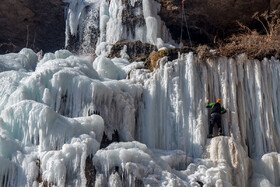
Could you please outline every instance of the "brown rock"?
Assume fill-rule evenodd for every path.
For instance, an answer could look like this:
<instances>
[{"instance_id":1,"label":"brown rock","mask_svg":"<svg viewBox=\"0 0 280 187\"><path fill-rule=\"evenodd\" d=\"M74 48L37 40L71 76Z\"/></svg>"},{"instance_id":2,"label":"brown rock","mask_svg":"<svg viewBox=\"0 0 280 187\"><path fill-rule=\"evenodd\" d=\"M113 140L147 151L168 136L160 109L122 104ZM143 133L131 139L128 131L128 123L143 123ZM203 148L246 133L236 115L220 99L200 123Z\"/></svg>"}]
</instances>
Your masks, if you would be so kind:
<instances>
[{"instance_id":1,"label":"brown rock","mask_svg":"<svg viewBox=\"0 0 280 187\"><path fill-rule=\"evenodd\" d=\"M257 28L262 29L262 26L256 21L251 18L255 12L263 12L267 10L279 8L280 0L184 0L184 7L192 39L197 43L214 43L214 39L223 39L239 31L239 27L236 23L237 20L244 24L253 28ZM179 42L181 30L181 23L182 1L172 0L156 0L162 4L160 12L160 16L170 30L174 39ZM186 45L188 41L187 38L188 37L186 29L184 26L183 38Z\"/></svg>"},{"instance_id":2,"label":"brown rock","mask_svg":"<svg viewBox=\"0 0 280 187\"><path fill-rule=\"evenodd\" d=\"M275 9L280 10L280 0L270 0L270 9L273 10L277 10Z\"/></svg>"},{"instance_id":3,"label":"brown rock","mask_svg":"<svg viewBox=\"0 0 280 187\"><path fill-rule=\"evenodd\" d=\"M65 35L65 27L64 8L65 4L60 0L3 0L0 5L0 53L13 52L19 51L22 47L28 47L37 51L41 49L45 52L48 51L53 51L64 47ZM280 9L280 0L185 0L184 4L186 16L191 35L192 41L195 44L205 43L210 44L214 44L216 40L225 38L239 31L239 27L236 23L237 20L251 28L263 29L260 23L250 17L256 12L262 12L269 10ZM182 10L181 0L156 0L161 4L161 8L159 15L166 24L175 40L179 43L181 30ZM132 27L136 24L144 24L144 17L134 16L127 13L131 11L134 12L134 8L128 4L123 8L125 9L122 21ZM189 45L187 31L184 23L183 36L183 44ZM141 2L136 2L136 7L141 6Z\"/></svg>"},{"instance_id":4,"label":"brown rock","mask_svg":"<svg viewBox=\"0 0 280 187\"><path fill-rule=\"evenodd\" d=\"M0 23L1 27L0 32L0 53L15 52L19 51L22 47L27 47L31 48L36 51L40 50L47 51L53 51L64 47L64 34L65 30L64 7L64 3L59 0L4 0L0 4Z\"/></svg>"},{"instance_id":5,"label":"brown rock","mask_svg":"<svg viewBox=\"0 0 280 187\"><path fill-rule=\"evenodd\" d=\"M130 58L129 60L130 62L137 61L145 61L147 57L152 51L156 50L156 46L147 43L143 43L140 41L121 41L123 42L118 42L112 46L109 58L120 57L120 52L123 48L125 44L127 47L127 52L126 52Z\"/></svg>"}]
</instances>

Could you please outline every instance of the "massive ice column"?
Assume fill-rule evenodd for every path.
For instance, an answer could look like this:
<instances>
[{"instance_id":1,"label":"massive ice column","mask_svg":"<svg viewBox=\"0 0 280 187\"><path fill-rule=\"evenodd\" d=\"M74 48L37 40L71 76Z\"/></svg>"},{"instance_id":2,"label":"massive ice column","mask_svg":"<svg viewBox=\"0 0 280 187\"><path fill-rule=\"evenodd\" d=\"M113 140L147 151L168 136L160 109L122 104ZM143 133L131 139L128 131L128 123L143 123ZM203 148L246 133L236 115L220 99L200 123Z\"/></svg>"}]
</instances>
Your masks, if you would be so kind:
<instances>
[{"instance_id":1,"label":"massive ice column","mask_svg":"<svg viewBox=\"0 0 280 187\"><path fill-rule=\"evenodd\" d=\"M279 106L280 102L278 95L280 84L278 80L280 76L280 66L279 61L273 58L271 60L265 59L261 62L257 60L248 60L245 55L241 55L236 58L229 58L223 57L216 59L209 59L205 62L201 62L191 52L172 62L168 62L164 59L160 61L160 68L152 73L146 73L142 70L138 70L132 73L132 79L142 82L144 87L143 102L142 106L140 110L138 136L139 140L151 147L166 149L181 149L186 151L188 155L197 157L201 154L206 142L206 135L208 132L208 122L209 114L205 106L206 98L213 102L220 98L223 100L223 105L229 111L222 118L223 129L226 135L234 138L247 151L249 156L253 158L260 158L263 154L274 151L280 152L279 140L280 130Z\"/></svg>"}]
</instances>

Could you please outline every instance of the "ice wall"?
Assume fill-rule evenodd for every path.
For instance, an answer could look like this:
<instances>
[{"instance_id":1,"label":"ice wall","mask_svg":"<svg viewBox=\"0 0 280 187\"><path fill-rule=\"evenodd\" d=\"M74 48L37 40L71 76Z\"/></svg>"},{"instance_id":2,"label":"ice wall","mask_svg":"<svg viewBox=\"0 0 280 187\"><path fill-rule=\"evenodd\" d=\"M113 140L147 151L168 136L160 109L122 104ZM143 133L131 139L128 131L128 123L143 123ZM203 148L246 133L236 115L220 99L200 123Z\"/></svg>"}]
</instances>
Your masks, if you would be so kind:
<instances>
[{"instance_id":1,"label":"ice wall","mask_svg":"<svg viewBox=\"0 0 280 187\"><path fill-rule=\"evenodd\" d=\"M71 45L79 45L75 48L82 53L91 53L94 48L97 55L105 54L108 55L111 45L119 41L128 40L132 41L137 40L155 45L159 48L172 47L172 45L176 45L164 23L157 14L160 9L160 4L153 0L133 0L129 1L115 0L108 1L104 0L88 0L84 1L80 0L64 0L69 4L66 23L66 47L71 47Z\"/></svg>"},{"instance_id":2,"label":"ice wall","mask_svg":"<svg viewBox=\"0 0 280 187\"><path fill-rule=\"evenodd\" d=\"M23 49L20 53L1 55L0 60L1 67L0 78L0 161L1 165L0 174L0 186L38 186L43 183L58 186L86 186L88 179L86 172L87 159L92 157L99 148L104 132L110 140L113 132L117 130L122 141L129 141L133 140L136 122L135 118L138 103L141 97L142 89L140 85L135 85L124 79L131 65L120 59L111 60L102 58L104 62L109 60L116 73L122 72L122 77L117 77L124 80L116 80L103 77L101 73L111 66L101 66L95 70L90 57L78 57L66 50L61 50L54 53L48 53L39 61L37 56L31 49Z\"/></svg>"},{"instance_id":3,"label":"ice wall","mask_svg":"<svg viewBox=\"0 0 280 187\"><path fill-rule=\"evenodd\" d=\"M279 84L280 66L279 61L273 58L271 60L265 59L261 62L257 60L249 61L245 55L241 55L236 58L219 58L215 60L208 60L205 62L199 62L193 54L189 53L182 56L177 60L168 63L164 58L160 62L160 68L156 71L152 73L138 72L142 70L136 70L131 76L134 81L142 81L144 88L144 97L139 119L141 125L139 125L138 134L139 139L150 147L166 149L173 149L178 148L185 151L191 156L197 157L202 154L202 149L205 144L208 131L208 110L205 106L206 99L210 99L213 103L220 97L223 101L223 105L228 111L222 118L225 134L234 138L248 153L251 158L260 158L263 154L274 151L279 152L280 150L279 144L280 126L279 109L278 105L280 101L277 93L279 92Z\"/></svg>"},{"instance_id":4,"label":"ice wall","mask_svg":"<svg viewBox=\"0 0 280 187\"><path fill-rule=\"evenodd\" d=\"M222 184L229 185L245 186L258 183L259 186L272 185L279 185L279 181L273 176L279 176L279 145L280 131L279 106L280 102L278 94L279 90L280 65L279 60L273 58L261 60L249 60L244 54L234 58L223 57L216 59L209 59L205 62L200 62L194 54L190 53L181 55L176 61L168 62L166 58L159 60L160 68L151 74L141 70L134 70L131 74L131 79L136 82L141 81L144 87L143 101L139 114L139 120L137 139L151 148L169 149L177 149L184 150L188 156L195 158L208 158L213 162L217 156L227 164L236 160L247 159L242 165L241 171L234 166L233 171L242 173L242 181L234 181L235 174L223 171L227 176L222 177ZM230 144L230 149L222 146L224 139L213 139L210 144L207 140L209 111L205 106L206 99L215 102L219 97L223 100L223 105L229 111L222 118L223 129L226 136L231 137L230 141L234 141L234 150ZM206 155L205 147L216 151ZM252 172L254 177L252 184L248 182ZM210 185L219 185L216 181ZM248 157L253 160L253 167ZM207 167L203 172L208 173ZM199 167L194 173L199 172ZM227 155L232 159L226 159ZM209 182L204 180L204 184Z\"/></svg>"},{"instance_id":5,"label":"ice wall","mask_svg":"<svg viewBox=\"0 0 280 187\"><path fill-rule=\"evenodd\" d=\"M82 185L86 184L85 169L85 162L87 157L94 154L99 148L100 143L104 126L103 119L99 116L94 116L74 119L66 118L58 114L44 104L26 100L18 103L7 108L1 112L1 133L0 138L1 152L0 156L1 164L1 172L0 181L3 186L36 186L43 181L60 186L66 185ZM71 178L71 180L66 180L66 176Z\"/></svg>"},{"instance_id":6,"label":"ice wall","mask_svg":"<svg viewBox=\"0 0 280 187\"><path fill-rule=\"evenodd\" d=\"M29 49L23 49L20 53L0 55L1 70L0 75L0 185L5 186L39 186L45 184L57 186L86 186L90 184L98 186L260 186L279 186L279 129L278 85L280 63L277 59L249 60L244 54L234 58L209 59L203 63L192 53L180 55L178 59L169 63L165 57L159 61L159 69L152 72L143 68L143 63L128 63L127 59L117 58L111 59L101 56L93 60L90 56L76 56L66 50L60 50L54 53L47 53L39 62L37 54ZM217 98L221 98L225 107L228 111L223 117L224 131L226 135L207 140L209 111L205 107L205 101L208 97L213 103ZM100 146L104 132L110 140L115 129L119 132L121 142L115 142L102 150Z\"/></svg>"}]
</instances>

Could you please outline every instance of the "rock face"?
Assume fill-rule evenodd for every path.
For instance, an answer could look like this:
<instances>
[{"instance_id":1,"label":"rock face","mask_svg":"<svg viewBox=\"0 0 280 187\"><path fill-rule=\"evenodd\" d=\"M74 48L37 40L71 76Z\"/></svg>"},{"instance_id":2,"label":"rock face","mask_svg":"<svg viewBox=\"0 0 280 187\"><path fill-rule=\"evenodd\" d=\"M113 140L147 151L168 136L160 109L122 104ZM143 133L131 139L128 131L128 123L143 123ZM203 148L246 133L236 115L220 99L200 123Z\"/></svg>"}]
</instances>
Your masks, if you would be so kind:
<instances>
[{"instance_id":1,"label":"rock face","mask_svg":"<svg viewBox=\"0 0 280 187\"><path fill-rule=\"evenodd\" d=\"M28 47L33 49L36 51L40 50L47 51L53 51L62 48L64 45L65 19L64 18L64 3L59 0L39 0L41 1L33 0L3 0L0 4L0 23L1 27L0 32L0 53L15 52L19 50L24 47Z\"/></svg>"},{"instance_id":2,"label":"rock face","mask_svg":"<svg viewBox=\"0 0 280 187\"><path fill-rule=\"evenodd\" d=\"M262 12L269 10L279 9L280 4L280 0L248 0L244 1L240 0L184 0L184 8L190 31L193 40L197 43L212 43L216 35L216 39L223 39L229 36L234 33L238 32L239 27L236 23L237 20L242 23L248 26L255 28L262 28L262 26L250 17L256 12ZM170 30L174 39L179 40L180 38L182 14L182 1L172 0L156 0L162 4L160 13L160 17L163 19L167 26ZM184 25L183 35L184 43L188 42L187 37L187 32Z\"/></svg>"},{"instance_id":3,"label":"rock face","mask_svg":"<svg viewBox=\"0 0 280 187\"><path fill-rule=\"evenodd\" d=\"M0 5L0 22L1 26L0 33L0 53L14 52L19 50L24 47L28 47L37 51L41 49L44 51L53 51L64 47L65 35L65 23L64 12L65 4L60 0L3 0ZM198 44L204 43L211 44L215 43L214 40L223 39L239 31L239 27L236 23L236 20L252 28L257 28L261 29L262 27L259 23L250 17L256 12L262 12L269 10L280 9L280 0L248 0L244 1L238 0L184 0L184 7L193 43ZM180 40L182 13L182 1L172 0L157 0L161 5L161 9L159 13L160 17L166 24L172 35L172 38L178 42ZM189 42L186 28L184 23L183 36L183 42L185 45ZM130 19L122 21L134 24L135 18L131 17ZM133 7L125 7L130 10Z\"/></svg>"},{"instance_id":4,"label":"rock face","mask_svg":"<svg viewBox=\"0 0 280 187\"><path fill-rule=\"evenodd\" d=\"M120 51L122 50L125 45L127 48L126 52L129 57L129 61L131 62L136 61L145 61L147 57L152 51L156 50L156 46L147 43L143 43L140 41L136 41L132 42L126 41L122 41L124 42L118 42L112 46L111 51L110 55L109 53L109 58L120 57L121 57Z\"/></svg>"}]
</instances>

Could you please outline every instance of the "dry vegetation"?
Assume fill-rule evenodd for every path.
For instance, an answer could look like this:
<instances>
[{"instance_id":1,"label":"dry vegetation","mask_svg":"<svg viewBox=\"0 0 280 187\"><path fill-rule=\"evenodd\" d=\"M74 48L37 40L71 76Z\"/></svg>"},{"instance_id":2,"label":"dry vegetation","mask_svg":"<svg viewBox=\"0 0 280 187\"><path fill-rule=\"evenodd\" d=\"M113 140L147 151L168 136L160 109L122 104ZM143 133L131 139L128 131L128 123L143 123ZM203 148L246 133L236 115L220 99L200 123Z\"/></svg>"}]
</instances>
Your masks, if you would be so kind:
<instances>
[{"instance_id":1,"label":"dry vegetation","mask_svg":"<svg viewBox=\"0 0 280 187\"><path fill-rule=\"evenodd\" d=\"M165 56L167 56L166 50L160 50L162 51L155 52L155 51L151 53L150 54L147 60L146 61L146 66L147 66L146 68L150 69L152 72L155 68L156 70L159 66L158 63L159 59L160 59Z\"/></svg>"},{"instance_id":2,"label":"dry vegetation","mask_svg":"<svg viewBox=\"0 0 280 187\"><path fill-rule=\"evenodd\" d=\"M257 20L262 26L264 30L263 34L260 31L252 30L239 22L237 22L241 28L241 32L239 34L231 36L226 42L222 41L218 42L217 47L213 49L206 45L200 45L194 49L200 61L204 61L208 58L215 58L221 56L233 57L245 52L249 59L259 59L261 60L265 57L269 57L273 56L280 59L280 11L274 11L269 13L265 12L261 14L256 13L251 17ZM181 48L168 49L156 52L152 52L146 60L144 66L152 71L158 67L158 62L162 57L167 56L169 61L178 58L178 52L185 53L191 51L191 48L185 46Z\"/></svg>"},{"instance_id":3,"label":"dry vegetation","mask_svg":"<svg viewBox=\"0 0 280 187\"><path fill-rule=\"evenodd\" d=\"M217 53L213 53L209 52L211 51L211 48L209 46L205 45L199 45L195 50L200 61L204 61L209 58L217 57L218 56Z\"/></svg>"},{"instance_id":4,"label":"dry vegetation","mask_svg":"<svg viewBox=\"0 0 280 187\"><path fill-rule=\"evenodd\" d=\"M256 58L261 59L265 57L275 56L276 58L280 58L280 20L279 11L274 11L269 13L265 11L263 14L255 13L252 18L258 20L262 25L265 31L265 34L260 34L256 30L252 30L238 22L243 31L240 35L233 35L228 41L228 43L219 45L217 52L218 56L234 56L241 53L246 53L249 58Z\"/></svg>"},{"instance_id":5,"label":"dry vegetation","mask_svg":"<svg viewBox=\"0 0 280 187\"><path fill-rule=\"evenodd\" d=\"M151 70L152 72L155 68L156 70L159 66L159 64L158 63L161 58L166 57L167 57L168 61L170 61L174 60L178 58L178 53L187 53L193 50L191 48L187 46L183 46L183 47L174 48L170 48L158 51L153 51L155 52L150 53L149 57L145 60L145 64L144 62L146 68Z\"/></svg>"},{"instance_id":6,"label":"dry vegetation","mask_svg":"<svg viewBox=\"0 0 280 187\"><path fill-rule=\"evenodd\" d=\"M160 58L158 53L156 52L152 52L152 54L151 52L149 56L150 60L150 66L149 68L152 72L153 70L158 68L158 62L159 58Z\"/></svg>"}]
</instances>

